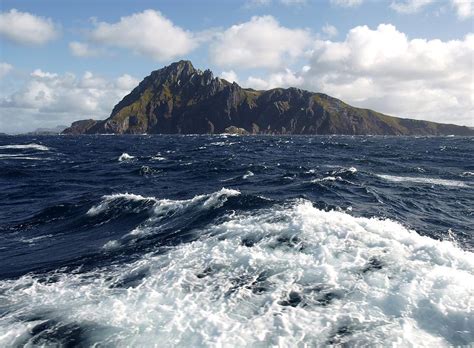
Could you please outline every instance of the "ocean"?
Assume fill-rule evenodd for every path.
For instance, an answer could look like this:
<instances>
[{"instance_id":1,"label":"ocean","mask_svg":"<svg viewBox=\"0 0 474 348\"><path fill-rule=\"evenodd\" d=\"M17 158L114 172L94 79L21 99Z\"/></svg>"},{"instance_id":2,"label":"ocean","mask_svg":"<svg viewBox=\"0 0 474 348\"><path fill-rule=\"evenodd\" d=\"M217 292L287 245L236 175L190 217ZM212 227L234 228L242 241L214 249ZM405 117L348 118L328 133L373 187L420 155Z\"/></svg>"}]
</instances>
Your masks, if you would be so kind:
<instances>
[{"instance_id":1,"label":"ocean","mask_svg":"<svg viewBox=\"0 0 474 348\"><path fill-rule=\"evenodd\" d=\"M448 137L160 135L112 136L0 136L0 346L129 346L190 347L213 346L261 347L274 346L426 346L473 345L474 339L474 138Z\"/></svg>"}]
</instances>

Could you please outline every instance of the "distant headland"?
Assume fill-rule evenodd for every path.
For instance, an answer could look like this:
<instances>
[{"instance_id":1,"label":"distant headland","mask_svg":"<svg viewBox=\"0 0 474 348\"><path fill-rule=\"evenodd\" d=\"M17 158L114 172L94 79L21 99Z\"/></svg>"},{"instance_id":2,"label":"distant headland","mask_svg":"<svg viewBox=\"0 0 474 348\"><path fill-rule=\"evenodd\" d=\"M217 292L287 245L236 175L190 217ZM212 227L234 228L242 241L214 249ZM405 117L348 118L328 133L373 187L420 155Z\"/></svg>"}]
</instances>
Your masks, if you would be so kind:
<instances>
[{"instance_id":1,"label":"distant headland","mask_svg":"<svg viewBox=\"0 0 474 348\"><path fill-rule=\"evenodd\" d=\"M63 134L212 134L226 133L247 134L329 134L352 135L474 135L474 130L469 127L393 117L367 109L353 107L340 100L321 93L315 93L295 88L277 88L265 91L246 88L214 76L210 70L202 71L194 68L190 61L180 61L153 72L148 76L113 108L110 117L104 120L83 120L77 121L63 131Z\"/></svg>"}]
</instances>

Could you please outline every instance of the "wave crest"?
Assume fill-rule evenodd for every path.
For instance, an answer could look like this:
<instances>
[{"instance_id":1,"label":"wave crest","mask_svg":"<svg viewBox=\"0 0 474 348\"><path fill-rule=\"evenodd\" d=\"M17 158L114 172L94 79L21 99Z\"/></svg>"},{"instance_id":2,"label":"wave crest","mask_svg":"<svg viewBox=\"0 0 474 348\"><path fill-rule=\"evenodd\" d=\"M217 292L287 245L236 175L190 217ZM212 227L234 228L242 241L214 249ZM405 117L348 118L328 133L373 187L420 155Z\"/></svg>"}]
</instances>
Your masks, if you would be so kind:
<instances>
[{"instance_id":1,"label":"wave crest","mask_svg":"<svg viewBox=\"0 0 474 348\"><path fill-rule=\"evenodd\" d=\"M112 266L84 274L60 274L54 282L38 282L29 275L16 280L0 282L0 290L11 310L0 319L0 328L15 327L16 337L22 337L23 341L9 337L0 339L3 344L13 344L33 340L28 320L19 324L17 318L33 312L60 318L62 326L74 323L95 323L94 342L106 345L150 345L154 342L174 342L182 346L225 345L353 345L397 345L401 346L466 345L474 341L474 316L469 307L474 287L474 255L458 248L450 242L423 237L394 221L354 217L344 212L318 210L308 201L300 200L292 204L228 216L226 220L202 227L200 240L171 247L167 253L145 255L139 260L127 265ZM203 205L218 206L228 195L238 195L239 191L224 189L209 195L201 195L184 201L156 200L156 210L199 202ZM148 198L134 195L120 197L140 201Z\"/></svg>"}]
</instances>

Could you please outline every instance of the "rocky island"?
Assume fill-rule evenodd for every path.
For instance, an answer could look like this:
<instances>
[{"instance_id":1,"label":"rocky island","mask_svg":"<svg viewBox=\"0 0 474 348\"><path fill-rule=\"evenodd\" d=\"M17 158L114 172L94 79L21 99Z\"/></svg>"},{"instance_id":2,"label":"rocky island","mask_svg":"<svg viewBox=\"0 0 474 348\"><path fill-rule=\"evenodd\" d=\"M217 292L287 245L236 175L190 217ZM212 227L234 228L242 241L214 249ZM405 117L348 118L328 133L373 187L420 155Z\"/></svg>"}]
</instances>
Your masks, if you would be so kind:
<instances>
[{"instance_id":1,"label":"rocky island","mask_svg":"<svg viewBox=\"0 0 474 348\"><path fill-rule=\"evenodd\" d=\"M195 69L190 61L179 61L161 69L154 71L148 76L113 108L110 117L104 120L83 120L74 122L63 134L213 134L224 133L247 134L328 134L361 135L474 135L474 130L463 126L393 117L367 109L353 107L340 100L321 93L315 93L296 88L277 88L266 91L240 87L237 83L231 83L218 77L214 77L212 71Z\"/></svg>"}]
</instances>

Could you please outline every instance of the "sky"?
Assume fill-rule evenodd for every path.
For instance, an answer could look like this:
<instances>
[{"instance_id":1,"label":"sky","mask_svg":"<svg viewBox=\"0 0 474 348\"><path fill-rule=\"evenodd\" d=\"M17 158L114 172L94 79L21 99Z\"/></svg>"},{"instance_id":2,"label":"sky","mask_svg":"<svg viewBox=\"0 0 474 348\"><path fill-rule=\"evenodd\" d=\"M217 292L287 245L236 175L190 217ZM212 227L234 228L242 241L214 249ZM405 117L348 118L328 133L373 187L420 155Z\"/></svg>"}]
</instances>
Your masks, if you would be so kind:
<instances>
[{"instance_id":1,"label":"sky","mask_svg":"<svg viewBox=\"0 0 474 348\"><path fill-rule=\"evenodd\" d=\"M79 119L106 119L115 105L152 71L182 59L190 59L196 68L212 70L216 76L256 89L295 87L328 94L354 106L368 108L394 116L474 126L474 0L199 0L137 0L133 1L115 0L0 0L0 132L15 133L68 124Z\"/></svg>"}]
</instances>

